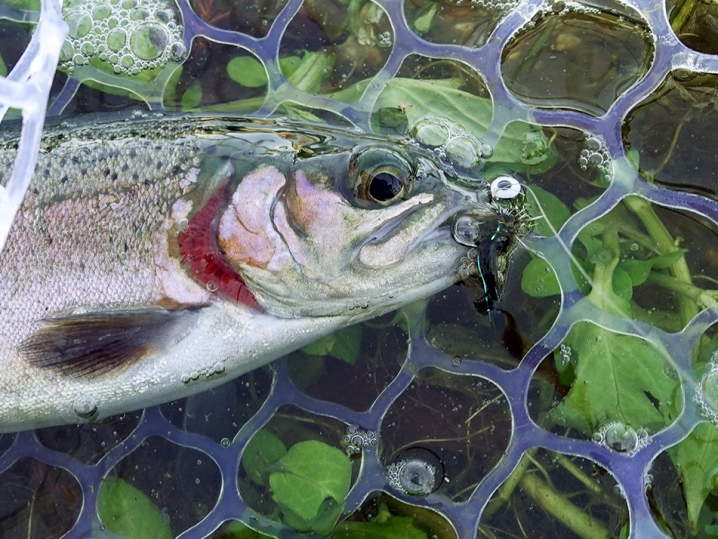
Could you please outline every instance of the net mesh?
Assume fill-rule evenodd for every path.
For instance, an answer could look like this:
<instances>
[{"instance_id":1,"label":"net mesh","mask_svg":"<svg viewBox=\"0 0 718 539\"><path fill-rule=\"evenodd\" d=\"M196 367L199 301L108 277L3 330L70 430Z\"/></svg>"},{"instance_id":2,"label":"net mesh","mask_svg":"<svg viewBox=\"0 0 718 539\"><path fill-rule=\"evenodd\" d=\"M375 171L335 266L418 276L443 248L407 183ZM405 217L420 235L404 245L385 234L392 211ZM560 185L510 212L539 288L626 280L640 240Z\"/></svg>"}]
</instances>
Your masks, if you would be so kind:
<instances>
[{"instance_id":1,"label":"net mesh","mask_svg":"<svg viewBox=\"0 0 718 539\"><path fill-rule=\"evenodd\" d=\"M171 36L183 32L170 55L139 51L157 74L150 84L115 76L124 69L121 56L106 70L65 51L59 59L70 67L64 85L49 106L54 115L70 105L81 83L90 80L126 89L159 111L173 70L203 41L239 47L266 67L266 92L252 114L266 117L288 102L333 113L368 131L381 93L411 56L453 61L481 73L494 107L483 141L493 146L513 121L578 129L586 167L602 165L609 180L570 217L522 240L561 290L554 306L555 320L515 365L506 366L488 351L485 360L452 350L427 330L425 321L445 298L433 299L364 327L364 339L371 332L379 359L356 364L368 372L342 371L316 384L302 378L307 356L294 355L202 395L88 425L29 431L0 437L0 482L6 507L3 537L33 526L32 537L116 537L98 517L98 497L104 477L121 476L155 501L177 537L230 536L225 523L235 520L275 538L301 535L265 509L270 496L250 480L241 458L256 433L287 422L309 425L303 435L349 452L353 463L352 484L341 513L350 520L369 520L379 503L400 504L439 536L477 537L542 536L618 536L628 531L633 539L712 534L710 524L698 531L685 521L700 522L690 494L684 491L684 524L675 524L661 505L678 483L665 469L666 453L692 435L702 437L704 454L715 448L715 365L707 360L698 369L693 358L710 353L710 328L718 319L711 293L700 299L698 287L674 285L672 291L696 300L682 311L680 328L663 327L648 316L641 320L622 315L620 299L599 309L570 255L589 243L578 241L613 214L620 222L628 208L649 230L651 217L660 211L699 223L706 236L718 220L718 204L694 192L715 190L694 177L679 189L665 187L636 171L636 160L625 143L628 120L639 117L640 106L659 91L711 87L710 73L718 73L718 58L685 45L670 26L666 7L640 0L613 7L618 21L626 13L641 25L628 29L649 36L648 69L617 88L613 97L562 108L554 98L522 90L520 72L509 80L507 72L514 37L553 16L585 21L601 10L593 6L528 0L517 4L431 3L421 7L390 0L376 1L391 22L376 26L373 39L387 60L354 103L291 84L279 64L284 35L301 17L302 0L271 6L269 22L240 32L222 27L230 17L209 19L199 5L179 0L177 7L160 5L178 20ZM546 392L542 375L561 377L569 371L547 366L559 357L574 368L573 379L582 380L572 357L583 339L595 339L596 354L604 353L600 339L610 340L626 362L638 349L659 358L660 380L670 380L671 402L654 402L665 421L643 427L597 420L582 431L556 402L562 398ZM44 109L65 30L57 5L45 0L29 48L0 85L2 107L22 110L24 135L11 180L1 192L0 237L4 238L30 178L44 118ZM494 29L474 30L461 46L439 30L418 35L430 12L467 7L493 10ZM77 51L82 51L82 3L64 7ZM655 373L649 373L618 399L647 398ZM417 464L416 488L430 492L410 492L401 477ZM710 78L705 85L682 86L682 77L699 72ZM608 391L623 374L615 371L597 391ZM538 196L531 205L549 214L555 209ZM344 399L325 391L334 382L346 391ZM565 416L546 422L546 410L559 410ZM682 461L708 467L714 461L697 458ZM355 399L348 394L362 383L368 389ZM540 508L546 516L528 519L531 508ZM430 509L431 513L411 513L405 507ZM599 251L592 253L594 266L602 264ZM666 245L660 254L670 257L675 250ZM609 50L596 63L612 62ZM454 290L446 301L463 302ZM29 16L13 11L10 18L24 20ZM529 56L543 45L534 41ZM456 401L472 404L457 410Z\"/></svg>"}]
</instances>

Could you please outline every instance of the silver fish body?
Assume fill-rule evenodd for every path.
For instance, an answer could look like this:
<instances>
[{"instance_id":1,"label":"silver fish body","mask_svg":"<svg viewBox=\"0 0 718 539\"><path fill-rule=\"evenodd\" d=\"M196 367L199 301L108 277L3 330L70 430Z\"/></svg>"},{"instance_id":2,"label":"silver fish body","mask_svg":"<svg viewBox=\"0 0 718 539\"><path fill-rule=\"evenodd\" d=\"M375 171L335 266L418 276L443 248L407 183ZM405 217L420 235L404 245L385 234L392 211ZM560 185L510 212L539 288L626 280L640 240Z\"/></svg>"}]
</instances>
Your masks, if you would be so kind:
<instances>
[{"instance_id":1,"label":"silver fish body","mask_svg":"<svg viewBox=\"0 0 718 539\"><path fill-rule=\"evenodd\" d=\"M102 418L197 393L267 363L338 328L383 313L439 291L460 279L469 248L452 240L451 224L457 213L466 211L480 220L494 210L479 197L454 184L430 153L410 144L326 128L211 118L163 118L57 129L44 138L33 182L0 259L0 430L12 431ZM11 171L15 141L0 145L0 170Z\"/></svg>"}]
</instances>

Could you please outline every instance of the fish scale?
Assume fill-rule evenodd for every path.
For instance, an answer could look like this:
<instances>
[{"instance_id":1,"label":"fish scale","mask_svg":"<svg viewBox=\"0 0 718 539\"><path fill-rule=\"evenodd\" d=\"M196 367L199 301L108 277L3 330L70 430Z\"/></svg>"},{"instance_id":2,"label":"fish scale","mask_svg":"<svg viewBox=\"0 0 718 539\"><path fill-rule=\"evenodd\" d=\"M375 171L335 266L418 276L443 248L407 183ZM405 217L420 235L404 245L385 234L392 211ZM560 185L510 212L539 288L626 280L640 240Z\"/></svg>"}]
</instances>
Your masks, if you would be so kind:
<instances>
[{"instance_id":1,"label":"fish scale","mask_svg":"<svg viewBox=\"0 0 718 539\"><path fill-rule=\"evenodd\" d=\"M161 298L153 261L154 235L162 225L162 215L168 211L170 202L191 192L193 175L190 171L196 152L188 142L172 138L165 140L121 140L108 142L75 138L69 142L58 144L39 156L37 168L41 179L25 199L0 262L0 273L18 275L14 287L3 287L0 296L3 307L9 309L19 322L35 321L45 308L57 312L65 309L130 306L155 302ZM0 323L0 334L3 343L16 345L21 335L17 324ZM40 289L53 300L44 306L28 299ZM174 169L181 175L180 182L168 174ZM6 152L6 164L11 163L14 157L11 152ZM147 162L162 163L162 167L146 166ZM53 273L47 276L48 266Z\"/></svg>"}]
</instances>

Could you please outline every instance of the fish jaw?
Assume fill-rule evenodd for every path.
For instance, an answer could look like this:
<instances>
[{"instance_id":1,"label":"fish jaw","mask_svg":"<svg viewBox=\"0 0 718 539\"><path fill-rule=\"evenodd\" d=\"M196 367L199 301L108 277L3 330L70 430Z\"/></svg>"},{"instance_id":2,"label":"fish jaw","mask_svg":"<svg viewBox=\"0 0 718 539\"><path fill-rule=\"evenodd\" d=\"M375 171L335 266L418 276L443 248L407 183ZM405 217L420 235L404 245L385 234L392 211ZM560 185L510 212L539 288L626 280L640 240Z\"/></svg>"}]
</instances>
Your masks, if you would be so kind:
<instances>
[{"instance_id":1,"label":"fish jaw","mask_svg":"<svg viewBox=\"0 0 718 539\"><path fill-rule=\"evenodd\" d=\"M232 203L221 218L220 243L260 304L270 312L283 317L312 316L335 316L350 313L365 312L378 314L439 291L458 281L462 261L469 249L454 242L448 224L454 214L470 206L461 194L444 188L433 192L420 192L396 204L379 209L368 209L353 205L337 190L330 187L335 180L323 174L313 175L299 167L289 181L275 169L268 167L243 179L233 197ZM259 241L265 246L258 257L250 248ZM261 188L267 181L273 186L268 191ZM257 215L270 216L262 221Z\"/></svg>"}]
</instances>

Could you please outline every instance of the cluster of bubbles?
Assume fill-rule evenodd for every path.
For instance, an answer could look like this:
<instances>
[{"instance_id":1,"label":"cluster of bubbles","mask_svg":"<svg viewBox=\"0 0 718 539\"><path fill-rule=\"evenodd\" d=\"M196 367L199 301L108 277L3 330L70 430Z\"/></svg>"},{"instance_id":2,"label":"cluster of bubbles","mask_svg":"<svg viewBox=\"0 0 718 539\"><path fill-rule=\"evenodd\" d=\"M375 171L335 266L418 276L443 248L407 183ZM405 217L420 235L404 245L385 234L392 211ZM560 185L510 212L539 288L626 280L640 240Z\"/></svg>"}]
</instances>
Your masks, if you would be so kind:
<instances>
[{"instance_id":1,"label":"cluster of bubbles","mask_svg":"<svg viewBox=\"0 0 718 539\"><path fill-rule=\"evenodd\" d=\"M598 171L600 177L608 182L612 175L612 162L608 152L606 142L600 137L595 135L591 135L586 137L583 148L580 153L578 160L579 167L583 170L594 169Z\"/></svg>"},{"instance_id":2,"label":"cluster of bubbles","mask_svg":"<svg viewBox=\"0 0 718 539\"><path fill-rule=\"evenodd\" d=\"M70 0L63 6L63 16L69 26L69 32L60 54L60 68L70 73L96 58L109 65L115 74L135 75L145 70L161 68L170 61L181 60L186 55L187 49L183 41L184 27L178 20L178 10L173 4L152 0L109 0L102 2L91 0Z\"/></svg>"},{"instance_id":3,"label":"cluster of bubbles","mask_svg":"<svg viewBox=\"0 0 718 539\"><path fill-rule=\"evenodd\" d=\"M605 425L599 430L593 434L593 440L599 444L621 453L633 453L649 443L648 432L642 428L637 430L627 424L620 422L612 422Z\"/></svg>"},{"instance_id":4,"label":"cluster of bubbles","mask_svg":"<svg viewBox=\"0 0 718 539\"><path fill-rule=\"evenodd\" d=\"M344 442L348 444L345 449L348 456L359 455L364 447L371 446L376 446L378 442L377 432L371 430L365 431L356 426L350 425L347 429L347 431L343 438Z\"/></svg>"},{"instance_id":5,"label":"cluster of bubbles","mask_svg":"<svg viewBox=\"0 0 718 539\"><path fill-rule=\"evenodd\" d=\"M521 151L521 161L528 165L537 165L545 160L550 150L548 141L541 131L526 131L523 136Z\"/></svg>"},{"instance_id":6,"label":"cluster of bubbles","mask_svg":"<svg viewBox=\"0 0 718 539\"><path fill-rule=\"evenodd\" d=\"M425 146L433 149L440 158L445 158L454 166L464 170L473 170L493 154L493 148L480 140L461 126L444 118L430 116L420 120L413 126L411 134L416 141Z\"/></svg>"},{"instance_id":7,"label":"cluster of bubbles","mask_svg":"<svg viewBox=\"0 0 718 539\"><path fill-rule=\"evenodd\" d=\"M695 396L695 400L700 407L702 415L718 427L718 353L714 353L711 361L706 372L700 380Z\"/></svg>"},{"instance_id":8,"label":"cluster of bubbles","mask_svg":"<svg viewBox=\"0 0 718 539\"><path fill-rule=\"evenodd\" d=\"M444 480L444 468L440 458L430 450L418 447L414 447L403 451L395 461L386 468L388 484L397 490L412 496L424 497L437 490Z\"/></svg>"}]
</instances>

